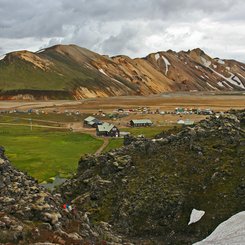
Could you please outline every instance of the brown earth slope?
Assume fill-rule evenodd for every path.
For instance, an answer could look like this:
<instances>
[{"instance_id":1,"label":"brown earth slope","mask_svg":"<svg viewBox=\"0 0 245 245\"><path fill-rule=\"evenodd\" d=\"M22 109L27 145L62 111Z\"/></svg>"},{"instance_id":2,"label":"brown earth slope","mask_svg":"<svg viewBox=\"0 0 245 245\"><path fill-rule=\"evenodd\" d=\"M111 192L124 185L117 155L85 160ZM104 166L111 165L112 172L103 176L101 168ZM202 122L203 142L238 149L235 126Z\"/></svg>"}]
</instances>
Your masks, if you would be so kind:
<instances>
[{"instance_id":1,"label":"brown earth slope","mask_svg":"<svg viewBox=\"0 0 245 245\"><path fill-rule=\"evenodd\" d=\"M245 64L234 60L222 60L218 58L212 58L199 49L177 52L172 51L152 53L145 57L132 59L126 56L120 56L112 57L100 55L84 48L73 45L57 45L34 53L27 51L12 52L3 57L0 61L0 99L74 99L117 96L128 95L143 95L156 94L164 92L185 91L241 91L245 90Z\"/></svg>"}]
</instances>

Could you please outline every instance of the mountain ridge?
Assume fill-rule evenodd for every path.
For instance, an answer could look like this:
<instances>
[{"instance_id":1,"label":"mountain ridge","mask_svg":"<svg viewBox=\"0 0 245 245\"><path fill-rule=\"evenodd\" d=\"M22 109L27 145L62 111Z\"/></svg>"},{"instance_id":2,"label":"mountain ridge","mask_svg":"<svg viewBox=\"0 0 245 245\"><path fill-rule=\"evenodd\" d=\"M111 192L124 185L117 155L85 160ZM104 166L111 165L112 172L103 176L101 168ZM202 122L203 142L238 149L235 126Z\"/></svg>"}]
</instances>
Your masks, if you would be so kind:
<instances>
[{"instance_id":1,"label":"mountain ridge","mask_svg":"<svg viewBox=\"0 0 245 245\"><path fill-rule=\"evenodd\" d=\"M34 52L25 50L12 52L5 55L0 61L0 99L22 99L26 98L33 99L75 99L77 100L85 98L118 96L135 95L143 95L157 94L165 92L188 91L245 91L245 64L234 60L225 60L217 58L212 58L199 48L191 50L177 52L170 50L151 53L144 57L140 58L130 58L129 56L119 55L110 57L106 55L101 55L87 49L74 45L56 45L51 47Z\"/></svg>"}]
</instances>

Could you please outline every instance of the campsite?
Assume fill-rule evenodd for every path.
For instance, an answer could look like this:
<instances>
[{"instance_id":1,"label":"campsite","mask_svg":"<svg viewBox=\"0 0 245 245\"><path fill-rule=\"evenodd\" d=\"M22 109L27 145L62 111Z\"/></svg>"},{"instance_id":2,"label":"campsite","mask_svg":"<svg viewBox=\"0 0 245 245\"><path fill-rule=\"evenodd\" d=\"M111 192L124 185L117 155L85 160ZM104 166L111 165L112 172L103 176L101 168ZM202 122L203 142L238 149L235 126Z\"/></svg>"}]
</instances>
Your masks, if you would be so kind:
<instances>
[{"instance_id":1,"label":"campsite","mask_svg":"<svg viewBox=\"0 0 245 245\"><path fill-rule=\"evenodd\" d=\"M171 97L155 96L144 97L117 98L120 103L114 104L114 98L106 98L90 99L79 101L58 101L52 102L38 101L34 102L22 101L17 107L17 102L13 101L5 101L1 102L0 113L0 139L5 141L5 146L7 154L16 167L26 172L40 181L38 182L48 181L52 182L52 178L58 175L62 177L70 177L77 167L77 163L80 157L85 154L108 151L123 146L123 135L130 134L136 136L153 137L157 134L175 127L179 128L184 126L177 122L180 120L184 121L189 120L196 122L210 116L203 113L198 114L189 112L202 107L204 112L209 107L216 113L221 113L231 107L242 107L243 103L243 96L220 95L217 100L213 100L213 95L207 95L201 99L196 96L183 97L181 104L179 101L182 97L175 94ZM84 120L89 117L96 118L97 121L115 126L121 133L107 136L103 133L99 135L96 132L96 127L90 127L84 126ZM149 120L154 124L145 126L133 127L129 124L131 120ZM175 108L186 108L186 110L180 111ZM211 108L210 103L214 103ZM25 151L25 155L20 153ZM50 139L56 139L51 142Z\"/></svg>"}]
</instances>

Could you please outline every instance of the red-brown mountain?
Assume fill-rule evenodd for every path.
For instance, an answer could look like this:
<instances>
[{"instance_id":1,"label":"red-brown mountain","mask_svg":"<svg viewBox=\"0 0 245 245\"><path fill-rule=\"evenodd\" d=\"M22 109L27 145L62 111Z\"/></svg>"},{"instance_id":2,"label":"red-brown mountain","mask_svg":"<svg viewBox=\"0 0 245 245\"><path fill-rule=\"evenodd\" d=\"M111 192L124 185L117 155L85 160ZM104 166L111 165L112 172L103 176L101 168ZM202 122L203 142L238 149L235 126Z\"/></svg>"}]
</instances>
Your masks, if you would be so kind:
<instances>
[{"instance_id":1,"label":"red-brown mountain","mask_svg":"<svg viewBox=\"0 0 245 245\"><path fill-rule=\"evenodd\" d=\"M0 99L76 99L98 97L120 96L125 95L144 95L155 94L164 92L185 91L240 91L245 90L245 64L234 60L224 60L217 58L212 58L200 49L196 49L189 51L175 52L171 50L164 52L153 53L143 58L137 58L133 59L123 55L112 57L100 55L84 48L73 45L58 45L36 52L22 51L14 52L7 54L0 59Z\"/></svg>"}]
</instances>

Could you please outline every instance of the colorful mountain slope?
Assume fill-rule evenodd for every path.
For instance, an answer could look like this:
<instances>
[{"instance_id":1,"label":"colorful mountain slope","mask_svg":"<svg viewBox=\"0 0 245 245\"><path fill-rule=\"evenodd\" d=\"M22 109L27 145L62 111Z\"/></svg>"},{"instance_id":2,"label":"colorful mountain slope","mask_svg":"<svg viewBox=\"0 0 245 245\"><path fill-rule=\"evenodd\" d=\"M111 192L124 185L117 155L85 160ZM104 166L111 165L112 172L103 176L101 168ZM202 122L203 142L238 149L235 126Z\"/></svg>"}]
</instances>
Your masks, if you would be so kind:
<instances>
[{"instance_id":1,"label":"colorful mountain slope","mask_svg":"<svg viewBox=\"0 0 245 245\"><path fill-rule=\"evenodd\" d=\"M164 92L179 91L240 91L245 90L245 64L234 60L223 60L216 58L211 58L200 49L196 49L186 52L182 51L178 53L170 50L166 52L153 53L143 58L132 59L126 56L121 56L111 57L100 55L89 50L75 45L58 45L42 50L35 53L27 51L20 51L7 54L0 60L0 99L74 99L128 95L144 95L155 94Z\"/></svg>"}]
</instances>

